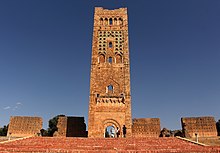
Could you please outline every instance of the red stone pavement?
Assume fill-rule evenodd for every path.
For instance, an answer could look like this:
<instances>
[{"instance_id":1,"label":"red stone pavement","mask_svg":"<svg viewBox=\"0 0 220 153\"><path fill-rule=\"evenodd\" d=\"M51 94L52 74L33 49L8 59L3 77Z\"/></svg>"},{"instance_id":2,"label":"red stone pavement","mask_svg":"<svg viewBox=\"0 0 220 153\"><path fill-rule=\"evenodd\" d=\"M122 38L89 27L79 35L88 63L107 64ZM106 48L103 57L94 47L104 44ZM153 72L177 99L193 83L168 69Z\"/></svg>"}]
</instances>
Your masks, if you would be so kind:
<instances>
[{"instance_id":1,"label":"red stone pavement","mask_svg":"<svg viewBox=\"0 0 220 153\"><path fill-rule=\"evenodd\" d=\"M8 142L0 144L0 152L3 153L17 152L22 153L40 153L42 152L55 153L107 153L139 153L181 153L220 153L220 147L202 146L195 144L176 138L76 138L42 137L33 137L24 139Z\"/></svg>"}]
</instances>

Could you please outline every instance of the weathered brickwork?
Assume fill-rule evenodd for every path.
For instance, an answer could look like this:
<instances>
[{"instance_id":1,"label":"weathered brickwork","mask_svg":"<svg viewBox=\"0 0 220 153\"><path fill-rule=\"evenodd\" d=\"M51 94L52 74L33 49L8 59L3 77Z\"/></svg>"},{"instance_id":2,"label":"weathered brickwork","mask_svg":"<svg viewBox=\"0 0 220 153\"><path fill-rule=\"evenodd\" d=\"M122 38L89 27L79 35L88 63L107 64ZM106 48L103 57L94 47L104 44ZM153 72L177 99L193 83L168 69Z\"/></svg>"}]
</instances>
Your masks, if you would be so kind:
<instances>
[{"instance_id":1,"label":"weathered brickwork","mask_svg":"<svg viewBox=\"0 0 220 153\"><path fill-rule=\"evenodd\" d=\"M67 117L65 116L61 116L58 118L57 127L58 131L55 132L53 136L56 137L66 137L67 133Z\"/></svg>"},{"instance_id":2,"label":"weathered brickwork","mask_svg":"<svg viewBox=\"0 0 220 153\"><path fill-rule=\"evenodd\" d=\"M54 136L61 137L85 137L87 136L86 131L86 125L84 121L84 117L71 117L63 116L58 118L58 122L57 126L58 130L59 131L55 132Z\"/></svg>"},{"instance_id":3,"label":"weathered brickwork","mask_svg":"<svg viewBox=\"0 0 220 153\"><path fill-rule=\"evenodd\" d=\"M160 119L158 118L135 118L134 120L133 118L132 133L133 137L159 137L161 129L160 128Z\"/></svg>"},{"instance_id":4,"label":"weathered brickwork","mask_svg":"<svg viewBox=\"0 0 220 153\"><path fill-rule=\"evenodd\" d=\"M214 117L183 117L185 118L181 118L182 128L183 132L186 138L187 137L195 137L197 133L197 135L202 137L217 136L216 122L215 121Z\"/></svg>"},{"instance_id":5,"label":"weathered brickwork","mask_svg":"<svg viewBox=\"0 0 220 153\"><path fill-rule=\"evenodd\" d=\"M37 117L21 116L12 116L10 119L10 121L7 135L10 136L18 137L31 136L35 136L39 134L40 134L40 130L41 130L43 125L43 121L41 117Z\"/></svg>"},{"instance_id":6,"label":"weathered brickwork","mask_svg":"<svg viewBox=\"0 0 220 153\"><path fill-rule=\"evenodd\" d=\"M103 137L107 126L114 125L114 127L119 127L122 132L122 127L124 124L127 128L127 137L130 137L132 134L131 125L132 127L131 114L131 105L130 82L130 64L129 59L128 36L128 29L127 8L121 8L113 10L109 10L98 7L95 8L93 36L92 51L90 83L90 96L89 109L88 132L88 137Z\"/></svg>"}]
</instances>

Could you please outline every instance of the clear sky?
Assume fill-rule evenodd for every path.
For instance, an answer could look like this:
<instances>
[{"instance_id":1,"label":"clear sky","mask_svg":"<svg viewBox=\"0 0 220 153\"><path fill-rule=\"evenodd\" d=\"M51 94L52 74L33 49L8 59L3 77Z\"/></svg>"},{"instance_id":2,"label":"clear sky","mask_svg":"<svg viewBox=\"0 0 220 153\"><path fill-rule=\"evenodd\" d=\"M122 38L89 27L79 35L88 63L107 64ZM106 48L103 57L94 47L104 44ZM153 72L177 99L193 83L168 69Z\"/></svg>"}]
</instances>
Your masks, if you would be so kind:
<instances>
[{"instance_id":1,"label":"clear sky","mask_svg":"<svg viewBox=\"0 0 220 153\"><path fill-rule=\"evenodd\" d=\"M33 116L42 116L45 128L49 119L59 114L63 114L71 116L84 116L87 124L88 116L89 88L92 39L94 7L98 6L110 9L128 7L129 23L129 37L131 72L132 118L152 118L156 117L161 119L161 128L166 127L170 129L180 129L180 117L214 116L216 120L220 119L220 0L150 0L99 0L95 1L87 0L19 0L0 0L0 126L8 124L10 116L18 115Z\"/></svg>"}]
</instances>

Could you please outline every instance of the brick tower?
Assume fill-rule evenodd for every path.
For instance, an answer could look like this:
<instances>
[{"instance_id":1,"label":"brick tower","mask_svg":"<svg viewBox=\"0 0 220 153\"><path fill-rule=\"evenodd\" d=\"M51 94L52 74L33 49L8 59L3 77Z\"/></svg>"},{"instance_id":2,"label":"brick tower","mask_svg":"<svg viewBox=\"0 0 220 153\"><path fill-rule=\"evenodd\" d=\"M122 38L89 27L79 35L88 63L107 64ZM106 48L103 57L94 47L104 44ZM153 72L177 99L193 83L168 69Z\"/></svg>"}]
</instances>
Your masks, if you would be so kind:
<instances>
[{"instance_id":1,"label":"brick tower","mask_svg":"<svg viewBox=\"0 0 220 153\"><path fill-rule=\"evenodd\" d=\"M121 8L113 10L104 9L100 7L95 7L94 24L93 36L92 51L91 66L90 83L90 96L89 109L88 132L88 137L104 137L105 131L108 126L119 127L121 132L124 124L127 129L127 137L131 137L132 133L131 106L130 81L130 66L129 57L128 34L128 29L127 8Z\"/></svg>"}]
</instances>

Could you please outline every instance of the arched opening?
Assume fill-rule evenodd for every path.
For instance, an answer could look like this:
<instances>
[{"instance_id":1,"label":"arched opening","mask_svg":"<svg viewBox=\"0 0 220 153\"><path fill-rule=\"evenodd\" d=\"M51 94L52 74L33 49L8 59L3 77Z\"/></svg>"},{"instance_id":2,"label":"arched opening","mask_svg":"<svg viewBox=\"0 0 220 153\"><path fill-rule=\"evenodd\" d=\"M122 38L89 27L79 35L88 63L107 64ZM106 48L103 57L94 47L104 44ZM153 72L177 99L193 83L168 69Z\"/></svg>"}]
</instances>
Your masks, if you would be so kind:
<instances>
[{"instance_id":1,"label":"arched opening","mask_svg":"<svg viewBox=\"0 0 220 153\"><path fill-rule=\"evenodd\" d=\"M122 25L123 23L123 22L122 18L119 18L119 25Z\"/></svg>"},{"instance_id":2,"label":"arched opening","mask_svg":"<svg viewBox=\"0 0 220 153\"><path fill-rule=\"evenodd\" d=\"M109 48L112 48L113 47L112 42L109 42Z\"/></svg>"},{"instance_id":3,"label":"arched opening","mask_svg":"<svg viewBox=\"0 0 220 153\"><path fill-rule=\"evenodd\" d=\"M109 25L112 25L113 23L113 21L111 17L109 20Z\"/></svg>"},{"instance_id":4,"label":"arched opening","mask_svg":"<svg viewBox=\"0 0 220 153\"><path fill-rule=\"evenodd\" d=\"M103 25L103 18L100 18L100 25Z\"/></svg>"},{"instance_id":5,"label":"arched opening","mask_svg":"<svg viewBox=\"0 0 220 153\"><path fill-rule=\"evenodd\" d=\"M105 18L104 23L104 25L108 25L108 20L109 19Z\"/></svg>"},{"instance_id":6,"label":"arched opening","mask_svg":"<svg viewBox=\"0 0 220 153\"><path fill-rule=\"evenodd\" d=\"M109 63L112 63L112 59L113 61L112 57L109 57L108 60Z\"/></svg>"},{"instance_id":7,"label":"arched opening","mask_svg":"<svg viewBox=\"0 0 220 153\"><path fill-rule=\"evenodd\" d=\"M108 93L113 93L113 87L114 86L110 85L106 88L108 88Z\"/></svg>"},{"instance_id":8,"label":"arched opening","mask_svg":"<svg viewBox=\"0 0 220 153\"><path fill-rule=\"evenodd\" d=\"M115 129L114 125L109 125L111 126L107 126L105 129L105 132L104 137L107 138L112 138L116 137L116 127Z\"/></svg>"},{"instance_id":9,"label":"arched opening","mask_svg":"<svg viewBox=\"0 0 220 153\"><path fill-rule=\"evenodd\" d=\"M118 54L116 56L116 63L122 63L122 56Z\"/></svg>"},{"instance_id":10,"label":"arched opening","mask_svg":"<svg viewBox=\"0 0 220 153\"><path fill-rule=\"evenodd\" d=\"M116 120L112 119L106 119L103 123L103 133L105 138L112 138L113 136L114 133L114 137L121 137L121 127L120 125ZM115 131L112 131L113 130Z\"/></svg>"},{"instance_id":11,"label":"arched opening","mask_svg":"<svg viewBox=\"0 0 220 153\"><path fill-rule=\"evenodd\" d=\"M113 25L117 25L117 18L114 18Z\"/></svg>"},{"instance_id":12,"label":"arched opening","mask_svg":"<svg viewBox=\"0 0 220 153\"><path fill-rule=\"evenodd\" d=\"M99 63L105 63L105 55L101 54L100 56L99 54Z\"/></svg>"}]
</instances>

